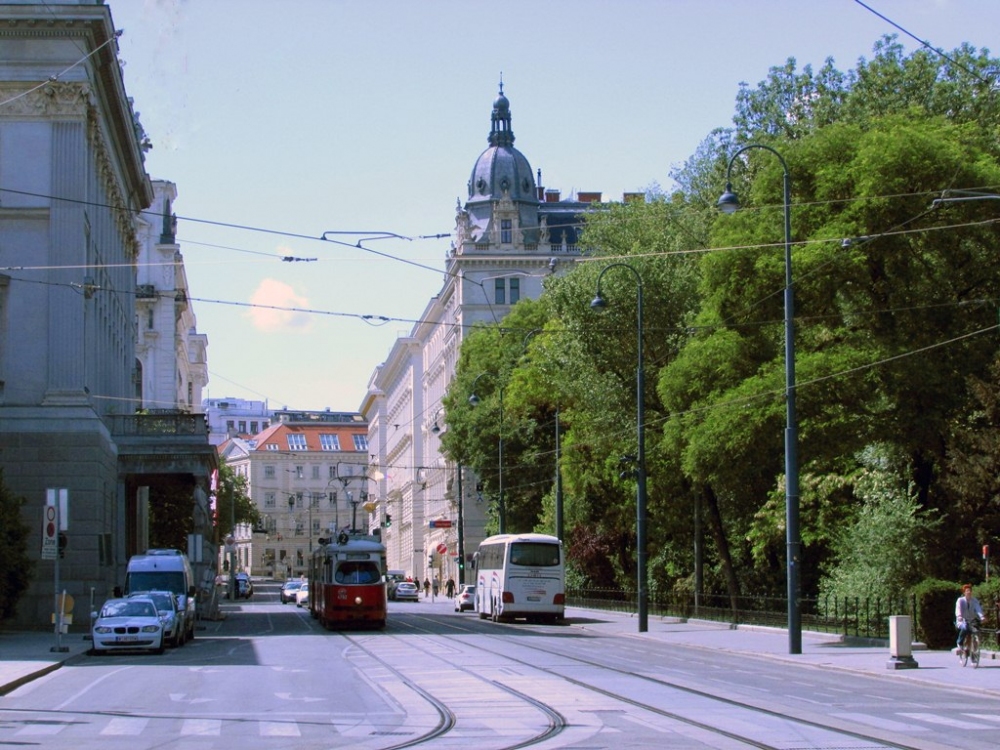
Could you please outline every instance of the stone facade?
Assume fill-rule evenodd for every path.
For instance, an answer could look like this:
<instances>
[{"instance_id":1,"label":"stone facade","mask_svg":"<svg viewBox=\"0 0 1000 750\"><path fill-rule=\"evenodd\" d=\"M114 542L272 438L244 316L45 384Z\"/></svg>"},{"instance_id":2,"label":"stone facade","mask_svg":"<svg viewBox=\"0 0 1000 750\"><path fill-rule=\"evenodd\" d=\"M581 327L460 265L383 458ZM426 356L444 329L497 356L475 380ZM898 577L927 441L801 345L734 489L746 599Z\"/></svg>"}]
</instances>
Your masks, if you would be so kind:
<instances>
[{"instance_id":1,"label":"stone facade","mask_svg":"<svg viewBox=\"0 0 1000 750\"><path fill-rule=\"evenodd\" d=\"M0 467L9 490L26 500L22 515L30 530L29 551L38 559L47 488L68 489L68 546L62 561L36 560L33 583L17 609L17 624L48 628L55 595L56 565L60 568L59 584L77 601L75 625L85 629L91 593L104 598L123 580L127 558L144 544L147 487L177 479L192 492L192 508L204 531L208 480L216 455L207 453L207 431L192 421L144 422L132 415L141 405L136 382L136 265L140 252L138 216L153 202L153 188L144 166L145 136L125 91L109 7L96 2L53 2L42 4L0 3L0 245L6 271L0 273Z\"/></svg>"},{"instance_id":2,"label":"stone facade","mask_svg":"<svg viewBox=\"0 0 1000 750\"><path fill-rule=\"evenodd\" d=\"M499 322L519 299L540 297L545 278L568 269L580 253L577 240L580 217L601 194L593 193L580 200L560 200L560 193L541 187L526 158L513 145L510 104L501 90L492 107L489 147L476 159L468 185L468 201L457 206L455 229L445 267L445 280L439 293L431 299L410 334L397 340L385 360L372 374L360 411L369 421L369 443L373 476L378 476L378 516L371 519L373 527L390 515L393 523L382 531L390 569L401 569L415 577L459 581L458 518L461 504L465 556L468 560L484 537L489 515L488 503L475 494L476 477L467 470L459 483L458 468L440 454L440 438L447 427L441 401L455 373L461 341L474 324ZM430 526L440 519L452 525ZM457 495L461 483L464 497Z\"/></svg>"},{"instance_id":3,"label":"stone facade","mask_svg":"<svg viewBox=\"0 0 1000 750\"><path fill-rule=\"evenodd\" d=\"M137 398L145 410L174 409L190 413L202 412L202 390L207 384L207 336L197 332L197 321L189 295L184 260L175 237L176 219L172 211L178 188L170 181L154 180L154 202L141 216L138 223L140 253L138 262L135 306L137 330Z\"/></svg>"}]
</instances>

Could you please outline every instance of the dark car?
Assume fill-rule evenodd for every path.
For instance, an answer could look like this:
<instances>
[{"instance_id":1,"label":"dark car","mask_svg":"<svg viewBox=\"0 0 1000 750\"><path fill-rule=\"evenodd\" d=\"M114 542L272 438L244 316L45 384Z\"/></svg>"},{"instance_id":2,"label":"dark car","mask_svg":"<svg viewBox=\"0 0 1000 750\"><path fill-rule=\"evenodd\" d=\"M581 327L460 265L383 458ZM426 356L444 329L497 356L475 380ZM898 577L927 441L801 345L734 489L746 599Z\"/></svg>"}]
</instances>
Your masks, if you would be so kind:
<instances>
[{"instance_id":1,"label":"dark car","mask_svg":"<svg viewBox=\"0 0 1000 750\"><path fill-rule=\"evenodd\" d=\"M246 572L235 573L235 599L248 599L252 597L253 593L253 587L251 578Z\"/></svg>"},{"instance_id":2,"label":"dark car","mask_svg":"<svg viewBox=\"0 0 1000 750\"><path fill-rule=\"evenodd\" d=\"M293 579L287 581L282 585L279 596L281 604L283 604L296 601L296 595L299 589L303 584L303 580L297 580Z\"/></svg>"}]
</instances>

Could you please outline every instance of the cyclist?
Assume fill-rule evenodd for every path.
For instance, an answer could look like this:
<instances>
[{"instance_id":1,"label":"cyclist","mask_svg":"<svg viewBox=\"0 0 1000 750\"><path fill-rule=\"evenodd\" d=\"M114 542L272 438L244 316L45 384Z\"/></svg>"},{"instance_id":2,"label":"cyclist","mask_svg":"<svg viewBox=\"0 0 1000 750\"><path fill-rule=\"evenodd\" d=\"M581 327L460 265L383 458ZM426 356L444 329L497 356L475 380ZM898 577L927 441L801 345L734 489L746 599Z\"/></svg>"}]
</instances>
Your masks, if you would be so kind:
<instances>
[{"instance_id":1,"label":"cyclist","mask_svg":"<svg viewBox=\"0 0 1000 750\"><path fill-rule=\"evenodd\" d=\"M956 624L958 632L955 654L962 655L963 651L963 644L969 632L969 626L972 620L977 617L981 622L984 618L983 611L979 601L973 595L971 583L962 586L962 595L957 599L955 608Z\"/></svg>"}]
</instances>

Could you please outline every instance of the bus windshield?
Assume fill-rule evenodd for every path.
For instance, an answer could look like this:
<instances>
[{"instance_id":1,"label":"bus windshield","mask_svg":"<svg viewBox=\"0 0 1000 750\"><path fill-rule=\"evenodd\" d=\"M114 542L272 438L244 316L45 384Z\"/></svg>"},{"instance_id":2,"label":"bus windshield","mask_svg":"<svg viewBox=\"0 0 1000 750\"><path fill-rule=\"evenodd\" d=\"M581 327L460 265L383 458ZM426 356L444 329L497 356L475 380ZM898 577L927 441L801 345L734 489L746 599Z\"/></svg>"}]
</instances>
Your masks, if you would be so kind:
<instances>
[{"instance_id":1,"label":"bus windshield","mask_svg":"<svg viewBox=\"0 0 1000 750\"><path fill-rule=\"evenodd\" d=\"M554 567L560 564L558 545L547 543L525 542L513 542L510 546L510 563L513 565L531 567Z\"/></svg>"}]
</instances>

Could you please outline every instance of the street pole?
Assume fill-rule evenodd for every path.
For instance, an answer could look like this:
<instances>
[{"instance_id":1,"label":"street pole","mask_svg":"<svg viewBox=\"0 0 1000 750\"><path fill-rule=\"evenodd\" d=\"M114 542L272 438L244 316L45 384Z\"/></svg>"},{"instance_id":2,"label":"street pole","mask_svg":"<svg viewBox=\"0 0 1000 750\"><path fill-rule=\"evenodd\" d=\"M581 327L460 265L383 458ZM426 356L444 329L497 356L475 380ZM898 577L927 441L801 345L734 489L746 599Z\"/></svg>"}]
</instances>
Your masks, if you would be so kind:
<instances>
[{"instance_id":1,"label":"street pole","mask_svg":"<svg viewBox=\"0 0 1000 750\"><path fill-rule=\"evenodd\" d=\"M465 584L465 551L464 528L464 505L463 482L463 468L460 461L457 465L457 491L458 497L457 512L458 532L457 530L458 543L458 550L459 566L458 570L459 576L458 586Z\"/></svg>"},{"instance_id":2,"label":"street pole","mask_svg":"<svg viewBox=\"0 0 1000 750\"><path fill-rule=\"evenodd\" d=\"M636 514L637 602L638 632L648 631L647 546L646 522L647 518L647 486L646 482L644 397L645 387L643 343L643 288L641 275L631 265L624 263L614 263L605 267L598 276L596 295L590 306L594 309L603 310L607 304L600 292L601 279L606 272L614 268L625 268L635 277L637 288L637 350L636 407L637 450L635 476L637 482L636 497Z\"/></svg>"},{"instance_id":3,"label":"street pole","mask_svg":"<svg viewBox=\"0 0 1000 750\"><path fill-rule=\"evenodd\" d=\"M791 181L787 164L779 152L769 146L752 143L738 150L729 160L726 175L726 189L718 202L719 209L725 213L732 213L739 209L739 201L732 189L730 177L733 164L739 155L751 149L762 149L777 157L783 169L783 205L785 278L784 295L785 379L786 420L785 439L786 537L789 654L802 654L800 591L801 540L799 512L798 434L796 408L794 323L794 301L792 281L791 236Z\"/></svg>"}]
</instances>

